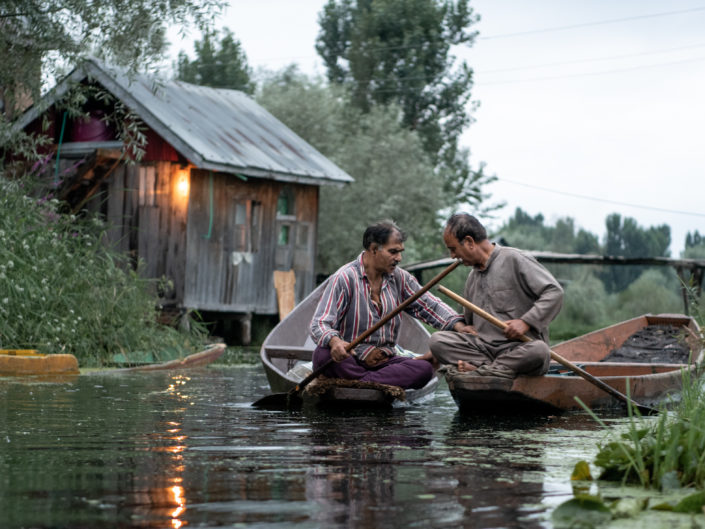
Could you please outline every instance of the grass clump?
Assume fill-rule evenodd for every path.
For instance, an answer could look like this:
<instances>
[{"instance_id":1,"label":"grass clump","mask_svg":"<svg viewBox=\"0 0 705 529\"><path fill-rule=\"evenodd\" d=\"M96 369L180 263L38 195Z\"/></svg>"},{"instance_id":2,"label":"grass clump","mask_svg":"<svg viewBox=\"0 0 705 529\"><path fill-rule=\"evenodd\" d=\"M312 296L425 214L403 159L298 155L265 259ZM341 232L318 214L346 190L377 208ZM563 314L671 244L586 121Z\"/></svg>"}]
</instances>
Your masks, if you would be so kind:
<instances>
[{"instance_id":1,"label":"grass clump","mask_svg":"<svg viewBox=\"0 0 705 529\"><path fill-rule=\"evenodd\" d=\"M114 354L148 350L156 354L161 351L177 349L186 353L196 349L204 341L198 326L190 334L156 323L157 307L154 282L140 277L130 264L127 257L106 246L102 241L107 226L99 219L60 214L60 201L50 198L33 198L29 180L8 181L0 178L0 348L36 349L43 353L70 353L76 355L81 366L98 366L108 363Z\"/></svg>"},{"instance_id":2,"label":"grass clump","mask_svg":"<svg viewBox=\"0 0 705 529\"><path fill-rule=\"evenodd\" d=\"M628 429L619 438L602 445L595 459L595 465L603 469L600 479L630 483L638 483L645 487L666 490L683 487L705 488L705 388L701 380L684 371L681 399L670 411L663 410L657 419L647 422L633 416Z\"/></svg>"}]
</instances>

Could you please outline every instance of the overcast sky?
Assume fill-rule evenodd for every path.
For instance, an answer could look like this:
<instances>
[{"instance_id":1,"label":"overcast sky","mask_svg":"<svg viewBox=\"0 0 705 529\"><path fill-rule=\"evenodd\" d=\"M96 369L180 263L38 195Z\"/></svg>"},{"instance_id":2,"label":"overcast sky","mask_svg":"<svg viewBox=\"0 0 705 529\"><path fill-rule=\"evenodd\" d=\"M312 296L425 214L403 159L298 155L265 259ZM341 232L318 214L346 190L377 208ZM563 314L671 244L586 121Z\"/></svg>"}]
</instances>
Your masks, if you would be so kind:
<instances>
[{"instance_id":1,"label":"overcast sky","mask_svg":"<svg viewBox=\"0 0 705 529\"><path fill-rule=\"evenodd\" d=\"M471 0L470 4L482 20L474 28L481 33L473 47L454 50L476 71L472 99L481 105L474 115L476 121L463 136L463 144L472 150L471 163L486 162L486 171L499 177L488 189L494 201L508 204L488 226L496 227L518 207L533 215L542 213L550 225L559 217L572 217L578 225L604 238L606 216L615 212L635 219L642 227L669 224L672 234L671 257L679 257L687 231L705 233L705 99L705 0L532 0ZM326 0L230 0L230 6L216 25L229 27L241 42L252 68L278 69L295 61L305 73L325 73L313 46L318 32L318 15ZM193 35L172 35L174 57L181 49L193 56Z\"/></svg>"}]
</instances>

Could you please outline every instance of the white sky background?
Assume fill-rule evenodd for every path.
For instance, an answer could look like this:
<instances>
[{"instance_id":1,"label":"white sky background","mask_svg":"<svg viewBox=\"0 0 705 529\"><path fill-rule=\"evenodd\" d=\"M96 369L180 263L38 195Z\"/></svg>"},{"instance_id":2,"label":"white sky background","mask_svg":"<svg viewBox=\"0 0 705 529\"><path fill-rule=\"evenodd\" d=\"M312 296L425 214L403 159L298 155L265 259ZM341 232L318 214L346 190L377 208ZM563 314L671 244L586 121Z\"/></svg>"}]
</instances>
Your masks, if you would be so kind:
<instances>
[{"instance_id":1,"label":"white sky background","mask_svg":"<svg viewBox=\"0 0 705 529\"><path fill-rule=\"evenodd\" d=\"M483 18L474 28L481 33L474 46L454 51L476 71L472 99L481 105L474 115L476 120L463 137L463 144L472 150L471 164L487 163L486 171L500 179L487 188L493 202L505 201L507 205L488 226L493 229L520 207L531 215L542 213L549 225L562 217L572 217L578 226L604 238L606 216L615 212L635 219L643 228L668 223L672 234L671 257L679 257L687 231L705 233L705 43L705 0L470 0L471 7ZM326 0L230 0L230 6L216 25L229 27L241 42L252 68L279 69L295 61L305 73L324 75L324 68L313 47L318 33L318 15ZM193 40L200 35L178 36L172 33L173 57L182 49L193 57Z\"/></svg>"}]
</instances>

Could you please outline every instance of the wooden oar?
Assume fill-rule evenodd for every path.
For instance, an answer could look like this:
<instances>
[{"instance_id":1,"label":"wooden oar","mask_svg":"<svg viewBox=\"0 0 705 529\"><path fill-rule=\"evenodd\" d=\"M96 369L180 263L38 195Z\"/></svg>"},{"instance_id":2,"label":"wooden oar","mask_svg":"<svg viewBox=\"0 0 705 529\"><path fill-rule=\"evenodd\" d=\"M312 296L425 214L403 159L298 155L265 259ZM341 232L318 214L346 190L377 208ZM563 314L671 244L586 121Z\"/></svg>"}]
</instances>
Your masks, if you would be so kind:
<instances>
[{"instance_id":1,"label":"wooden oar","mask_svg":"<svg viewBox=\"0 0 705 529\"><path fill-rule=\"evenodd\" d=\"M650 414L658 413L658 410L644 405L639 404L617 390L600 379L587 372L552 350L549 351L552 359L569 369L584 379L623 402L628 403L638 409L641 413ZM486 320L503 330L507 328L507 324L450 290L442 286L439 286L439 291ZM524 342L528 342L532 340L523 334L520 339Z\"/></svg>"},{"instance_id":2,"label":"wooden oar","mask_svg":"<svg viewBox=\"0 0 705 529\"><path fill-rule=\"evenodd\" d=\"M300 396L300 394L307 385L326 370L334 361L332 357L316 369L293 388L286 393L279 393L266 396L255 401L252 405L256 407L275 409L288 408L300 406L302 402ZM411 296L405 300L389 313L382 318L375 324L362 333L345 347L347 352L351 351L358 345L426 292L441 280L459 265L461 261L455 261Z\"/></svg>"}]
</instances>

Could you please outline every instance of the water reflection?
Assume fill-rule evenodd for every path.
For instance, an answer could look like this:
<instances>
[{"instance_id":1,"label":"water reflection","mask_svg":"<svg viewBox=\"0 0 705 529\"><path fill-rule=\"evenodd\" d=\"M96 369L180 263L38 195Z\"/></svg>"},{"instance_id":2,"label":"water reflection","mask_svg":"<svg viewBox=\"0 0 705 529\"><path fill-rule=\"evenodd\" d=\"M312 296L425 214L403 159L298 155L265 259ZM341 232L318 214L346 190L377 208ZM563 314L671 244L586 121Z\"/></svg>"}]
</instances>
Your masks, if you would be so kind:
<instances>
[{"instance_id":1,"label":"water reflection","mask_svg":"<svg viewBox=\"0 0 705 529\"><path fill-rule=\"evenodd\" d=\"M310 454L312 466L306 473L306 497L318 506L314 519L322 527L393 527L399 521L389 517L389 508L406 500L410 493L406 486L408 479L408 468L423 458L423 452L431 443L431 432L419 426L403 411L383 413L323 413L307 417L311 426L308 436L312 447Z\"/></svg>"},{"instance_id":2,"label":"water reflection","mask_svg":"<svg viewBox=\"0 0 705 529\"><path fill-rule=\"evenodd\" d=\"M0 525L3 529L36 528L105 529L109 528L256 527L278 528L515 527L551 527L545 516L547 507L571 495L569 475L575 460L588 457L595 444L588 434L596 426L584 416L522 419L461 417L445 388L440 388L434 401L424 406L386 412L278 412L251 408L249 404L270 390L258 366L245 368L222 367L180 374L82 375L75 383L64 385L29 385L0 379L0 398L5 404L0 414Z\"/></svg>"}]
</instances>

